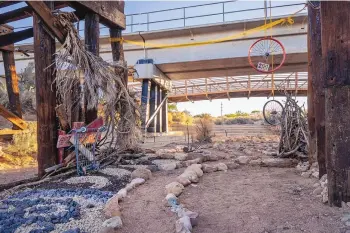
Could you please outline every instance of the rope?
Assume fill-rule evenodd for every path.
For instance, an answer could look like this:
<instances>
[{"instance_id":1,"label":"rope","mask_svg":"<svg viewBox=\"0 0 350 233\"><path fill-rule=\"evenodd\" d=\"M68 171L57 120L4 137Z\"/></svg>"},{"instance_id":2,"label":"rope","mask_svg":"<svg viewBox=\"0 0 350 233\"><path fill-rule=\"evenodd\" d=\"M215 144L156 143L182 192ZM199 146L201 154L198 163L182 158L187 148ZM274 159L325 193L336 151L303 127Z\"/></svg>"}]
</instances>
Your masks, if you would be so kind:
<instances>
[{"instance_id":1,"label":"rope","mask_svg":"<svg viewBox=\"0 0 350 233\"><path fill-rule=\"evenodd\" d=\"M302 9L297 11L286 18L278 19L280 20L272 21L271 11L270 14L270 23L266 24L266 17L265 20L265 24L249 30L233 35L217 39L198 42L185 43L175 44L162 44L146 42L127 40L123 38L110 38L110 42L119 42L136 45L139 46L146 48L146 47L153 48L175 48L195 46L205 45L218 43L230 41L236 39L242 38L245 36L256 33L260 31L266 31L267 29L271 29L276 26L279 25L289 24L290 25L294 24L294 20L291 18L294 16L305 9L307 5L305 5Z\"/></svg>"},{"instance_id":2,"label":"rope","mask_svg":"<svg viewBox=\"0 0 350 233\"><path fill-rule=\"evenodd\" d=\"M260 26L237 34L218 39L205 41L197 42L186 43L174 44L161 44L145 42L134 41L130 40L126 40L123 38L110 38L111 43L112 42L121 42L135 45L156 48L173 48L186 47L203 45L212 44L230 41L234 39L238 39L251 34L257 33L257 32L271 28L280 24L283 25L283 24L292 22L293 25L294 21L291 21L287 18L284 19L280 19L265 25Z\"/></svg>"}]
</instances>

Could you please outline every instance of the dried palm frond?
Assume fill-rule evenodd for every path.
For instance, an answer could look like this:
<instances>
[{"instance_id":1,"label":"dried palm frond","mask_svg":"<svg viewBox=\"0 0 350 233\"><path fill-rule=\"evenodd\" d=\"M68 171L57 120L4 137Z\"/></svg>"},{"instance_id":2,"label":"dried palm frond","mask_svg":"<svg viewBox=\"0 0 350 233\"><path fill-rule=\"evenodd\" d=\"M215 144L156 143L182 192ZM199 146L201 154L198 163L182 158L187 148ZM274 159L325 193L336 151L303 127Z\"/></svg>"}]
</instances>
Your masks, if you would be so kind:
<instances>
[{"instance_id":1,"label":"dried palm frond","mask_svg":"<svg viewBox=\"0 0 350 233\"><path fill-rule=\"evenodd\" d=\"M56 62L56 85L58 97L65 106L68 113L73 108L79 107L90 109L97 109L98 105L102 103L104 107L103 113L108 130L107 135L103 142L108 142L109 148L116 148L119 150L127 149L136 145L138 107L125 86L122 81L127 73L127 65L123 62L116 65L123 71L116 73L114 68L100 57L86 50L85 46L80 37L78 31L72 22L77 20L76 16L72 13L62 12L55 13L55 23L59 28L63 28L68 32L65 41L55 54ZM80 87L78 93L74 96L73 92L76 92L77 87Z\"/></svg>"}]
</instances>

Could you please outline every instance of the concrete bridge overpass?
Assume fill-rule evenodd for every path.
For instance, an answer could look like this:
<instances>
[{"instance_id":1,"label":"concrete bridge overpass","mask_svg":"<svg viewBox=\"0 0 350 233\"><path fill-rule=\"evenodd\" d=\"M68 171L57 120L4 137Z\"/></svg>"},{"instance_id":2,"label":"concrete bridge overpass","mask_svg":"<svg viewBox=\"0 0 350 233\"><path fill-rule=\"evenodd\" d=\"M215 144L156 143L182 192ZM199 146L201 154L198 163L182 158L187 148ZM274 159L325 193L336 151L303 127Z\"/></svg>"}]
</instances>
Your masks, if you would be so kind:
<instances>
[{"instance_id":1,"label":"concrete bridge overpass","mask_svg":"<svg viewBox=\"0 0 350 233\"><path fill-rule=\"evenodd\" d=\"M169 100L175 102L192 101L208 99L245 97L279 95L281 94L275 89L281 89L301 95L306 95L307 87L307 77L305 73L307 69L307 27L306 14L304 13L293 16L294 23L290 25L279 25L267 30L258 31L253 34L247 34L241 37L217 43L209 43L205 45L197 46L167 48L159 48L158 44L172 44L193 43L229 37L265 24L265 18L257 18L231 21L227 22L224 17L228 12L223 9L223 22L193 26L186 26L186 17L184 17L184 27L160 30L124 33L123 38L136 43L124 43L125 58L129 66L133 66L141 59L152 59L155 68L173 83L172 88L168 94ZM273 79L270 75L260 75L249 65L247 55L250 46L258 39L267 36L272 36L280 41L284 45L286 53L286 59L284 64ZM163 99L155 96L160 96L159 87L155 89L154 84L147 84L147 92L143 93L141 97L146 100L147 112L144 116L149 119ZM100 55L104 60L112 62L111 46L109 37L104 36L100 37ZM20 73L34 58L32 52L26 55L16 52L15 56L17 73ZM137 78L130 82L130 86L141 92L141 84ZM33 51L32 44L15 45L22 50ZM4 75L3 62L0 58L0 76ZM286 17L289 15L281 15L277 17L272 17L271 21ZM147 28L151 22L147 21Z\"/></svg>"},{"instance_id":2,"label":"concrete bridge overpass","mask_svg":"<svg viewBox=\"0 0 350 233\"><path fill-rule=\"evenodd\" d=\"M299 72L303 72L307 71L307 42L306 38L307 28L306 14L302 14L294 17L294 24L290 25L279 25L270 29L245 36L234 40L218 43L199 46L192 46L180 48L159 48L152 46L143 47L131 44L124 44L125 57L129 66L135 65L139 59L148 58L152 58L157 68L172 80L177 80L203 78L232 76L251 75L258 74L255 70L251 68L247 60L248 49L259 38L270 35L281 41L285 48L287 54L285 63L278 72L282 73ZM264 24L264 18L254 19L187 27L182 28L161 30L145 32L137 32L127 33L123 35L124 39L142 43L143 39L147 44L173 44L197 42L227 37ZM100 37L100 56L107 61L112 61L110 42L110 37ZM16 61L16 67L18 74L26 67L29 61L33 61L33 54L29 53L29 57L20 53L16 53L15 57ZM23 50L33 51L32 44L16 45ZM3 65L0 64L0 75L4 75ZM287 16L280 16L271 19L274 20ZM0 61L2 64L2 57Z\"/></svg>"}]
</instances>

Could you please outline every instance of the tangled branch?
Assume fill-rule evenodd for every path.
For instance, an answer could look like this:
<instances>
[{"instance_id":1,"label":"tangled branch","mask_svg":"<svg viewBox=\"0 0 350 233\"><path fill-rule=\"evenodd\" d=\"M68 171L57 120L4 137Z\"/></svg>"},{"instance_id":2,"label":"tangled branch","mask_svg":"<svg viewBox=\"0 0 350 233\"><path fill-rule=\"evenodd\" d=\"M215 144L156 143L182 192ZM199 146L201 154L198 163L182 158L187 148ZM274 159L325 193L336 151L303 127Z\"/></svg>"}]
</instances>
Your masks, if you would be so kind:
<instances>
[{"instance_id":1,"label":"tangled branch","mask_svg":"<svg viewBox=\"0 0 350 233\"><path fill-rule=\"evenodd\" d=\"M120 62L112 66L99 57L86 50L77 30L72 22L77 21L76 17L73 13L61 12L55 13L55 24L60 28L64 28L67 32L67 36L64 43L58 50L55 55L56 61L56 77L55 82L57 90L58 98L64 105L67 113L75 114L77 108L85 109L97 109L99 104L103 104L104 107L102 115L104 116L108 131L102 143L113 149L124 150L135 146L138 133L138 129L137 125L138 119L138 108L133 97L129 93L122 81L127 73L127 67L125 62ZM115 71L114 66L118 66L119 73ZM82 120L84 120L84 114L82 114Z\"/></svg>"},{"instance_id":2,"label":"tangled branch","mask_svg":"<svg viewBox=\"0 0 350 233\"><path fill-rule=\"evenodd\" d=\"M301 152L307 156L308 144L309 144L308 139L308 133L307 118L305 112L298 104L296 100L292 98L290 94L286 93L286 100L282 116L281 123L281 134L279 146L279 157L290 157L294 155L297 151Z\"/></svg>"}]
</instances>

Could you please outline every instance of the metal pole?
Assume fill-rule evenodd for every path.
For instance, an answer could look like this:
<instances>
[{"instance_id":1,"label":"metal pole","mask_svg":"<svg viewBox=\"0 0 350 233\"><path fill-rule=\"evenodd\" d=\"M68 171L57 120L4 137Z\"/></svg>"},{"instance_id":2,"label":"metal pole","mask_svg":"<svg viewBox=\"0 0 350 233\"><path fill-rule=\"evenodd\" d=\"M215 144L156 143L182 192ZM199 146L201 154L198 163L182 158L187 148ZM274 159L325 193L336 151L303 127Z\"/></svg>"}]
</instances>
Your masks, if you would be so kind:
<instances>
[{"instance_id":1,"label":"metal pole","mask_svg":"<svg viewBox=\"0 0 350 233\"><path fill-rule=\"evenodd\" d=\"M149 13L147 13L147 31L149 31Z\"/></svg>"},{"instance_id":2,"label":"metal pole","mask_svg":"<svg viewBox=\"0 0 350 233\"><path fill-rule=\"evenodd\" d=\"M223 22L225 22L225 3L222 3L223 7Z\"/></svg>"},{"instance_id":3,"label":"metal pole","mask_svg":"<svg viewBox=\"0 0 350 233\"><path fill-rule=\"evenodd\" d=\"M185 22L186 18L186 13L185 15L186 10L185 12L186 8L183 8L184 22L184 28L186 26Z\"/></svg>"}]
</instances>

